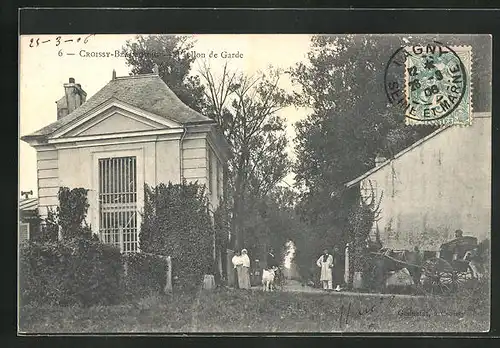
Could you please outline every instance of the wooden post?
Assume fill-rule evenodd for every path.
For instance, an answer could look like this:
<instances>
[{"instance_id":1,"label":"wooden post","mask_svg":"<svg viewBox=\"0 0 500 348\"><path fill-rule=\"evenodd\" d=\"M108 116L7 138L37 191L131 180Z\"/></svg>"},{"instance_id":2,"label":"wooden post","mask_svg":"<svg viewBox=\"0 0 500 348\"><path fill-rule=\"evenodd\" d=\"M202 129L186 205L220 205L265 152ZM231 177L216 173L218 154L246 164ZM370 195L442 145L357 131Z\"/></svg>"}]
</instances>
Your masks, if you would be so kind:
<instances>
[{"instance_id":1,"label":"wooden post","mask_svg":"<svg viewBox=\"0 0 500 348\"><path fill-rule=\"evenodd\" d=\"M166 258L167 262L166 283L164 290L165 294L166 293L172 292L172 264L171 257L169 256Z\"/></svg>"}]
</instances>

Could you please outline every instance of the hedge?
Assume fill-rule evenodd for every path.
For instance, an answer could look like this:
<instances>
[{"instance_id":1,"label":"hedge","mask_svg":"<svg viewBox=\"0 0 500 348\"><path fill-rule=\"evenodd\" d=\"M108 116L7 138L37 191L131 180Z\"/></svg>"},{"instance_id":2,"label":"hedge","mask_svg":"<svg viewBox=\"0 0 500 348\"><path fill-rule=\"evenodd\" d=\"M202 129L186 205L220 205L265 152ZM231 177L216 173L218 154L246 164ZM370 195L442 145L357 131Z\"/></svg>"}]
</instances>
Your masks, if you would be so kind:
<instances>
[{"instance_id":1,"label":"hedge","mask_svg":"<svg viewBox=\"0 0 500 348\"><path fill-rule=\"evenodd\" d=\"M141 229L140 249L147 253L172 256L172 267L173 287L185 291L197 290L202 282L204 274L216 274L213 251L215 232L208 209L208 199L206 195L205 188L197 183L188 183L184 182L180 184L161 184L155 187L145 186L145 204Z\"/></svg>"},{"instance_id":2,"label":"hedge","mask_svg":"<svg viewBox=\"0 0 500 348\"><path fill-rule=\"evenodd\" d=\"M21 245L19 257L19 272L20 300L21 304L36 303L45 303L62 305L81 304L85 306L97 304L110 304L118 302L122 293L120 286L120 276L123 272L123 268L120 251L116 248L97 241L79 238L69 240L43 243L26 241Z\"/></svg>"},{"instance_id":3,"label":"hedge","mask_svg":"<svg viewBox=\"0 0 500 348\"><path fill-rule=\"evenodd\" d=\"M126 271L124 272L122 285L126 298L142 298L153 293L163 293L167 280L167 272L168 266L166 258L154 255L142 253L131 253L129 254L124 254L123 259Z\"/></svg>"}]
</instances>

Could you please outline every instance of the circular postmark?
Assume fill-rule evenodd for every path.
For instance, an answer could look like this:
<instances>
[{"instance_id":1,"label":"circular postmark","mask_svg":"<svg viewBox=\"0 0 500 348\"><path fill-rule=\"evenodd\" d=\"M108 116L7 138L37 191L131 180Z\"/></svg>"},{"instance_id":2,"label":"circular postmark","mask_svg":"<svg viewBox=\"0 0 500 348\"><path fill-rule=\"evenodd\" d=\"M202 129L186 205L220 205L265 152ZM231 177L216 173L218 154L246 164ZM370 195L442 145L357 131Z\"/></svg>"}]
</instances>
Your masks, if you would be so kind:
<instances>
[{"instance_id":1,"label":"circular postmark","mask_svg":"<svg viewBox=\"0 0 500 348\"><path fill-rule=\"evenodd\" d=\"M384 78L385 90L388 99L391 104L399 106L404 112L405 117L414 121L421 122L435 121L450 115L460 104L465 95L467 83L467 72L465 66L457 53L448 46L438 42L425 45L403 46L393 53L386 66Z\"/></svg>"}]
</instances>

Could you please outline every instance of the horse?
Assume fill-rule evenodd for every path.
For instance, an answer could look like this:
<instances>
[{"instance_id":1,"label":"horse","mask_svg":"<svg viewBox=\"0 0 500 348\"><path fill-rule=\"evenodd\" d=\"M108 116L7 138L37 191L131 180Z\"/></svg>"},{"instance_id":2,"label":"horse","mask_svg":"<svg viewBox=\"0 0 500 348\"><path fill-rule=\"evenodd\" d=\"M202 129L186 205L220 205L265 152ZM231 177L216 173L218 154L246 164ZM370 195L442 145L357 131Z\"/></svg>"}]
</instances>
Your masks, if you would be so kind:
<instances>
[{"instance_id":1,"label":"horse","mask_svg":"<svg viewBox=\"0 0 500 348\"><path fill-rule=\"evenodd\" d=\"M406 268L410 274L414 284L419 286L422 273L421 265L422 263L422 258L417 247L414 251L404 250L394 250L386 248L382 248L377 252L371 252L372 260L372 272L375 288L378 290L385 290L385 285L390 272L396 272Z\"/></svg>"}]
</instances>

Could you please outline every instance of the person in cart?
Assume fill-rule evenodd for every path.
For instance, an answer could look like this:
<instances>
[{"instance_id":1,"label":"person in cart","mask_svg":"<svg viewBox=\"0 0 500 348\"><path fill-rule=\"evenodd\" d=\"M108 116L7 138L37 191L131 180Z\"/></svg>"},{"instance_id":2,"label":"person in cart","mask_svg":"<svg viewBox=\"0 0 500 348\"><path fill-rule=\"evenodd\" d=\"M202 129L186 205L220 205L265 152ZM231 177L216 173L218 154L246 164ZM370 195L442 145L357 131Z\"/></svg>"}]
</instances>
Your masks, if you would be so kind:
<instances>
[{"instance_id":1,"label":"person in cart","mask_svg":"<svg viewBox=\"0 0 500 348\"><path fill-rule=\"evenodd\" d=\"M455 232L455 239L441 245L441 256L448 260L448 258L453 261L458 260L462 260L464 257L466 252L474 248L475 245L477 245L477 238L468 236L463 236L463 231L458 228Z\"/></svg>"}]
</instances>

